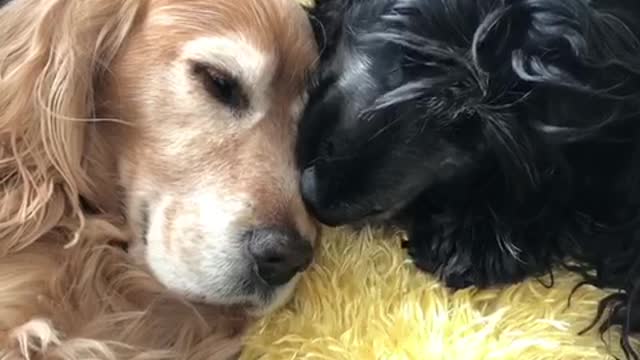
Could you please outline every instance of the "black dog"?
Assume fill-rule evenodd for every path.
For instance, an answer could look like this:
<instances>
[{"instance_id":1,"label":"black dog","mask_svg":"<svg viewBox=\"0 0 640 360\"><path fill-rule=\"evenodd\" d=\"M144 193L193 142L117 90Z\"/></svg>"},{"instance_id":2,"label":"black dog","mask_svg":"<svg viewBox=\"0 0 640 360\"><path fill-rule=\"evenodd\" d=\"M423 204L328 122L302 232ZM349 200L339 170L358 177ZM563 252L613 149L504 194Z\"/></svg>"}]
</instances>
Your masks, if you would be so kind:
<instances>
[{"instance_id":1,"label":"black dog","mask_svg":"<svg viewBox=\"0 0 640 360\"><path fill-rule=\"evenodd\" d=\"M302 185L305 200L320 220L332 226L365 220L397 218L410 220L408 250L419 268L439 275L449 287L488 286L517 282L527 276L543 275L570 258L572 266L596 286L627 290L602 301L602 311L608 304L614 310L601 331L613 324L623 324L624 352L631 351L627 340L629 332L640 330L640 301L635 291L640 288L640 56L640 1L630 0L324 0L311 11L316 34L323 51L319 69L300 130L299 155L304 170Z\"/></svg>"}]
</instances>

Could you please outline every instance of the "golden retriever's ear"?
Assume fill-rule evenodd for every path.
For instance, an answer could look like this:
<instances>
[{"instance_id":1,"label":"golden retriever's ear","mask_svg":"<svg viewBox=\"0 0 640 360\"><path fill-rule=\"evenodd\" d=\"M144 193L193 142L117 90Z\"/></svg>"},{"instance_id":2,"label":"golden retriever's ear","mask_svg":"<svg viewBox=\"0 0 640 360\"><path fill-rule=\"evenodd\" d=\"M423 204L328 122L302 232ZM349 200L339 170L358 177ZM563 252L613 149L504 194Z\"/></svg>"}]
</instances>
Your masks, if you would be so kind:
<instances>
[{"instance_id":1,"label":"golden retriever's ear","mask_svg":"<svg viewBox=\"0 0 640 360\"><path fill-rule=\"evenodd\" d=\"M96 82L105 71L124 43L143 10L146 0L19 0L11 2L0 9L0 255L15 251L27 246L62 223L76 224L71 227L77 234L85 222L80 205L81 196L90 201L95 192L83 169L86 123L94 117L94 93Z\"/></svg>"}]
</instances>

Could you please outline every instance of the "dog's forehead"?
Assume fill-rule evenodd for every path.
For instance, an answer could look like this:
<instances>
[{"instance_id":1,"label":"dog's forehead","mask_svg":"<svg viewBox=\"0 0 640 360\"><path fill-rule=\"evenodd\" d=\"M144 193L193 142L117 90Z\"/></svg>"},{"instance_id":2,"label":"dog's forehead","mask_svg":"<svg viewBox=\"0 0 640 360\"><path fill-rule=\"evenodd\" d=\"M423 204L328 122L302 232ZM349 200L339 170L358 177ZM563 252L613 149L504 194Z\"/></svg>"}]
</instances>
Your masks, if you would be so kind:
<instances>
[{"instance_id":1,"label":"dog's forehead","mask_svg":"<svg viewBox=\"0 0 640 360\"><path fill-rule=\"evenodd\" d=\"M305 78L317 59L317 51L310 24L302 7L292 0L222 0L214 1L192 0L154 0L148 20L150 25L160 27L162 33L172 38L172 43L186 43L197 38L227 38L229 53L241 59L245 63L250 63L252 56L259 54L273 66L273 81L278 83L296 93L302 92L305 84ZM231 42L243 43L234 50ZM236 51L250 48L254 49L247 51ZM183 41L174 41L179 37Z\"/></svg>"}]
</instances>

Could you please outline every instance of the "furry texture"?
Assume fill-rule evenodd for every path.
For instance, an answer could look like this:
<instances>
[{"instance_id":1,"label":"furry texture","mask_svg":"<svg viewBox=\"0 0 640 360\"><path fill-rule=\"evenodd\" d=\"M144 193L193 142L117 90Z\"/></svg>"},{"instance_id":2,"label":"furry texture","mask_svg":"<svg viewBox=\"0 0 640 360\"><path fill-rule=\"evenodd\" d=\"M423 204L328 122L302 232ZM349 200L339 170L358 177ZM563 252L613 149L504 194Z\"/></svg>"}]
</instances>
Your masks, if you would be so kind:
<instances>
[{"instance_id":1,"label":"furry texture","mask_svg":"<svg viewBox=\"0 0 640 360\"><path fill-rule=\"evenodd\" d=\"M120 360L125 359L227 359L236 357L241 347L241 337L249 321L243 311L195 305L167 292L147 271L130 263L128 256L123 250L107 242L124 240L127 236L106 220L88 219L85 234L70 250L63 249L68 237L51 237L15 254L4 256L0 264L0 359L6 360L29 359L49 359L53 360L90 359Z\"/></svg>"},{"instance_id":2,"label":"furry texture","mask_svg":"<svg viewBox=\"0 0 640 360\"><path fill-rule=\"evenodd\" d=\"M566 299L580 277L562 270L557 272L554 287L549 288L534 279L500 289L468 289L452 292L435 277L418 271L399 246L405 234L367 228L356 233L342 229L324 231L322 244L316 261L302 279L294 300L283 309L260 322L250 333L242 360L265 359L321 359L344 360L377 359L415 360L426 359L487 359L554 360L558 359L595 360L613 359L611 353L621 355L619 347L607 348L595 330L579 337L578 332L590 322L599 300L608 293L590 286L585 286L576 292L569 307ZM608 342L616 343L620 334L612 330L604 335Z\"/></svg>"},{"instance_id":3,"label":"furry texture","mask_svg":"<svg viewBox=\"0 0 640 360\"><path fill-rule=\"evenodd\" d=\"M293 149L296 119L302 108L306 73L317 56L306 14L298 5L287 0L262 1L136 0L21 0L6 2L0 10L0 360L236 359L244 332L256 311L267 311L285 301L295 282L295 273L278 275L278 284L271 284L254 270L252 257L239 242L256 227L284 227L296 236L270 243L267 235L257 245L266 252L294 240L313 242L317 225L305 211L298 189ZM144 206L140 200L185 199L190 191L202 196L174 207ZM147 253L151 246L167 250L168 257L153 260ZM236 104L251 105L255 112L237 113ZM171 273L180 267L188 273L170 278ZM261 56L247 58L238 47ZM250 192L260 195L257 207ZM237 90L250 87L251 95ZM238 278L232 273L244 266ZM227 38L231 32L242 40ZM210 272L205 266L218 265Z\"/></svg>"},{"instance_id":4,"label":"furry texture","mask_svg":"<svg viewBox=\"0 0 640 360\"><path fill-rule=\"evenodd\" d=\"M603 327L622 324L624 352L630 353L629 332L640 330L640 312L636 310L640 261L639 220L640 106L640 6L636 1L580 0L557 1L535 0L458 1L442 0L331 0L319 2L313 12L317 36L324 49L317 83L303 122L299 153L305 170L302 189L306 200L322 222L334 225L395 216L409 223L408 249L418 268L438 275L451 288L509 284L547 273L570 257L579 262L575 269L593 284L625 291L604 299L602 305L612 305L609 320Z\"/></svg>"}]
</instances>

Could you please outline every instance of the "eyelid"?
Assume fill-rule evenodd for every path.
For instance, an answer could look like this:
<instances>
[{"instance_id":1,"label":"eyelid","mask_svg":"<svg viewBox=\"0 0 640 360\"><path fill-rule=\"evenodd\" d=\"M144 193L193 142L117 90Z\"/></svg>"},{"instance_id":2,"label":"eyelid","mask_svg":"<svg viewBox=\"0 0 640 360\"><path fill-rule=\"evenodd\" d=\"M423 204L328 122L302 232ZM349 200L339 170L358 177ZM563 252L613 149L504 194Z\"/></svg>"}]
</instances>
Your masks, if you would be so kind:
<instances>
[{"instance_id":1,"label":"eyelid","mask_svg":"<svg viewBox=\"0 0 640 360\"><path fill-rule=\"evenodd\" d=\"M216 77L232 82L235 88L237 97L235 104L226 104L234 110L244 110L249 107L250 99L241 80L233 74L220 66L204 62L196 61L191 61L191 65L193 73L198 76L206 76L212 79Z\"/></svg>"},{"instance_id":2,"label":"eyelid","mask_svg":"<svg viewBox=\"0 0 640 360\"><path fill-rule=\"evenodd\" d=\"M238 62L226 59L222 57L214 59L202 58L194 57L187 60L188 63L191 68L195 68L197 66L204 68L210 68L224 73L235 78L239 79L243 78L242 74L236 72L240 69L240 65Z\"/></svg>"},{"instance_id":3,"label":"eyelid","mask_svg":"<svg viewBox=\"0 0 640 360\"><path fill-rule=\"evenodd\" d=\"M211 76L217 76L226 78L231 80L235 82L240 86L242 85L241 81L234 75L223 68L220 67L213 64L206 63L193 61L192 66L194 73L199 74L206 73Z\"/></svg>"}]
</instances>

